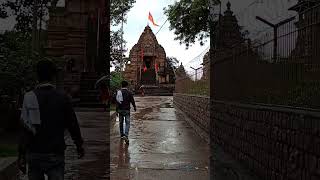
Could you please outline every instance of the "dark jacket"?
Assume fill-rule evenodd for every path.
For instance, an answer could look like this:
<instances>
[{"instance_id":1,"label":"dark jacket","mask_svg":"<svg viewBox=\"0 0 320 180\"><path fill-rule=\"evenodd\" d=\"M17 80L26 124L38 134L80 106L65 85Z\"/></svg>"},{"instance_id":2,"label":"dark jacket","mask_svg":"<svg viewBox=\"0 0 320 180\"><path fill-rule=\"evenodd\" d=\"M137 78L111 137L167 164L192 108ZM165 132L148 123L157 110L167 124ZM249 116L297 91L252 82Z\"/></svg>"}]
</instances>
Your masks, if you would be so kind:
<instances>
[{"instance_id":1,"label":"dark jacket","mask_svg":"<svg viewBox=\"0 0 320 180\"><path fill-rule=\"evenodd\" d=\"M72 138L75 144L79 147L82 145L83 141L78 123L77 118L72 106L71 99L66 95L57 91L54 87L50 86L44 86L34 90L38 101L40 112L41 125L37 126L36 129L37 133L35 135L29 134L29 138L24 137L21 143L26 145L26 152L33 153L46 153L63 154L66 147L64 137L64 133L66 129L69 131ZM29 142L22 142L27 141Z\"/></svg>"},{"instance_id":2,"label":"dark jacket","mask_svg":"<svg viewBox=\"0 0 320 180\"><path fill-rule=\"evenodd\" d=\"M130 105L131 103L136 110L136 106L134 98L132 92L131 92L127 89L121 89L122 94L123 98L123 101L120 105L117 101L117 109L120 110L130 110Z\"/></svg>"}]
</instances>

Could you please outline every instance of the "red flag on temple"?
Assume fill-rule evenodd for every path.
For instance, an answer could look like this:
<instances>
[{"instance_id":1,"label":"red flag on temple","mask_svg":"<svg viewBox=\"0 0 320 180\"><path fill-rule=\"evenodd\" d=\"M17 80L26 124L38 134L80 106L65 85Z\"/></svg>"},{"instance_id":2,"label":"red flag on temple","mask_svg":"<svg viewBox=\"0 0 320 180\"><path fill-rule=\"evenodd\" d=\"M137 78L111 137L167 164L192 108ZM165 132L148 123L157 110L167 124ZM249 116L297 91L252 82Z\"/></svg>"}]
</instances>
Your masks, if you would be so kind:
<instances>
[{"instance_id":1,"label":"red flag on temple","mask_svg":"<svg viewBox=\"0 0 320 180\"><path fill-rule=\"evenodd\" d=\"M147 67L145 65L143 71L146 72L147 71Z\"/></svg>"},{"instance_id":2,"label":"red flag on temple","mask_svg":"<svg viewBox=\"0 0 320 180\"><path fill-rule=\"evenodd\" d=\"M155 71L158 72L159 70L158 64L156 62L155 67Z\"/></svg>"},{"instance_id":3,"label":"red flag on temple","mask_svg":"<svg viewBox=\"0 0 320 180\"><path fill-rule=\"evenodd\" d=\"M149 12L149 14L148 18L152 23L154 26L160 26L158 25L154 22L154 20L152 14Z\"/></svg>"}]
</instances>

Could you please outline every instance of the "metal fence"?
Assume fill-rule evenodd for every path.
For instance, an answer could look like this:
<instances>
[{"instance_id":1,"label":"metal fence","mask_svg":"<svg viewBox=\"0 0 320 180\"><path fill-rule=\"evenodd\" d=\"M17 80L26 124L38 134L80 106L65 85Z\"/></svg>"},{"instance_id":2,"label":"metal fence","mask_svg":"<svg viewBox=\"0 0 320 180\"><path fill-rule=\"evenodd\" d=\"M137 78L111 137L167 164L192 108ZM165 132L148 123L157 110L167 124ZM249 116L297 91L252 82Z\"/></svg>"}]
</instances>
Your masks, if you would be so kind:
<instances>
[{"instance_id":1,"label":"metal fence","mask_svg":"<svg viewBox=\"0 0 320 180\"><path fill-rule=\"evenodd\" d=\"M192 74L188 73L186 75L182 75L182 76L177 75L176 79L175 92L178 93L189 94L196 95L209 96L210 94L210 83L209 79L204 76L203 75L203 67L202 67Z\"/></svg>"},{"instance_id":2,"label":"metal fence","mask_svg":"<svg viewBox=\"0 0 320 180\"><path fill-rule=\"evenodd\" d=\"M210 66L208 54L208 47L207 49L202 52L202 53L185 65L183 69L180 69L183 67L179 66L181 67L176 71L176 77L175 92L178 93L197 95L205 96L209 96L210 94L210 74L209 70Z\"/></svg>"},{"instance_id":3,"label":"metal fence","mask_svg":"<svg viewBox=\"0 0 320 180\"><path fill-rule=\"evenodd\" d=\"M298 15L291 21L278 28L276 36L274 32L266 34L262 37L254 39L245 39L240 43L235 44L230 48L213 51L213 56L211 60L211 80L214 99L250 103L258 103L284 105L312 108L320 108L320 5L319 5L305 11Z\"/></svg>"}]
</instances>

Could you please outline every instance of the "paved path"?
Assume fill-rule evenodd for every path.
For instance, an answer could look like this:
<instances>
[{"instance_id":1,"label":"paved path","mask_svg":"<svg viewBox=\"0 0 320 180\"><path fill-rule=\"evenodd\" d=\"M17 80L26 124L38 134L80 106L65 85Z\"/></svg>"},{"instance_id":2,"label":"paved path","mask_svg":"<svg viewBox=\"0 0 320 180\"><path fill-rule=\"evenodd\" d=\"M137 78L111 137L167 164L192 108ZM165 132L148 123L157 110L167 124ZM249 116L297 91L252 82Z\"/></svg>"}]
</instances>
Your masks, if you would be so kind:
<instances>
[{"instance_id":1,"label":"paved path","mask_svg":"<svg viewBox=\"0 0 320 180\"><path fill-rule=\"evenodd\" d=\"M86 155L84 159L78 160L76 156L76 150L70 138L65 139L68 145L66 152L66 167L65 180L93 180L108 179L110 175L109 168L111 166L111 180L162 180L167 179L182 180L208 180L209 152L209 147L194 131L186 122L181 114L174 110L172 103L172 97L136 97L138 111L132 114L130 137L130 143L129 148L120 140L118 122L114 121L108 128L109 116L106 112L81 109L77 111L77 114L85 141ZM23 180L27 180L27 177L22 177ZM110 147L108 142L112 142ZM111 128L111 132L107 130ZM109 160L109 152L111 160Z\"/></svg>"},{"instance_id":2,"label":"paved path","mask_svg":"<svg viewBox=\"0 0 320 180\"><path fill-rule=\"evenodd\" d=\"M131 128L129 137L130 141L130 146L125 145L119 138L119 122L113 123L111 129L111 180L162 180L166 179L183 180L209 180L209 147L194 131L184 120L182 115L177 112L173 107L172 97L136 97L138 111L132 114Z\"/></svg>"},{"instance_id":3,"label":"paved path","mask_svg":"<svg viewBox=\"0 0 320 180\"><path fill-rule=\"evenodd\" d=\"M85 141L84 145L86 152L86 157L78 161L76 150L74 145L69 136L66 144L72 145L67 148L66 165L66 174L65 176L67 180L92 180L105 179L109 176L109 172L107 172L109 165L109 158L108 154L110 153L109 148L108 140L109 135L108 130L110 127L108 126L109 120L109 114L100 110L95 112L91 110L87 111L83 110L77 113L80 124L82 133Z\"/></svg>"},{"instance_id":4,"label":"paved path","mask_svg":"<svg viewBox=\"0 0 320 180\"><path fill-rule=\"evenodd\" d=\"M108 123L109 125L109 114L100 110L90 109L81 109L76 112L79 122L83 137L85 141L85 145L86 155L83 159L77 159L76 149L69 135L66 139L67 148L66 153L66 163L65 180L94 180L107 179L110 173L108 172L110 160L108 154L110 153L109 148L109 138L110 134ZM20 178L23 180L29 179L24 176Z\"/></svg>"}]
</instances>

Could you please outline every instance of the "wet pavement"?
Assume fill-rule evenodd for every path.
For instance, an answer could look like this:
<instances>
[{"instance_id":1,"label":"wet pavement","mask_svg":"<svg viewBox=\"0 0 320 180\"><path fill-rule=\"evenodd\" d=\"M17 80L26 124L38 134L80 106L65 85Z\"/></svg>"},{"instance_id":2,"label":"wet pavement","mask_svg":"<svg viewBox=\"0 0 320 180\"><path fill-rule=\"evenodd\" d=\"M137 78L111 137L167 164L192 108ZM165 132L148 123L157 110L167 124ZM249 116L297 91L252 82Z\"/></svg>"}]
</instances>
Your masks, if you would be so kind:
<instances>
[{"instance_id":1,"label":"wet pavement","mask_svg":"<svg viewBox=\"0 0 320 180\"><path fill-rule=\"evenodd\" d=\"M76 148L71 139L70 136L66 136L66 140L67 148L65 155L66 162L65 171L65 180L92 180L109 179L109 161L109 137L110 133L108 123L109 125L109 114L100 110L94 109L81 109L76 112L79 122L81 130L84 140L84 146L86 153L85 157L82 159L78 159L77 156ZM25 180L29 179L25 176L20 176L20 179Z\"/></svg>"},{"instance_id":2,"label":"wet pavement","mask_svg":"<svg viewBox=\"0 0 320 180\"><path fill-rule=\"evenodd\" d=\"M186 122L181 114L173 108L173 101L172 97L136 97L137 108L137 112L132 112L130 132L129 136L130 144L128 147L119 137L119 122L117 121L111 125L111 166L111 180L161 180L169 179L180 180L191 180L195 179L200 180L209 180L209 147L194 131Z\"/></svg>"},{"instance_id":3,"label":"wet pavement","mask_svg":"<svg viewBox=\"0 0 320 180\"><path fill-rule=\"evenodd\" d=\"M109 118L109 114L100 110L86 109L77 110L77 115L85 142L86 156L79 160L77 157L76 149L70 137L66 136L66 142L68 146L66 152L65 180L96 180L105 179L120 180L164 180L168 179L177 180L191 180L195 179L200 180L209 180L209 147L194 131L186 122L183 115L173 108L173 101L172 97L136 97L137 108L137 112L132 112L130 133L129 137L130 141L130 146L126 145L119 137L119 125L118 121L112 121L111 127L108 127ZM20 179L27 180L26 176L21 176ZM111 142L110 150L108 142ZM107 130L111 128L111 132Z\"/></svg>"},{"instance_id":4,"label":"wet pavement","mask_svg":"<svg viewBox=\"0 0 320 180\"><path fill-rule=\"evenodd\" d=\"M83 135L84 141L84 146L86 154L84 158L79 160L77 157L77 151L69 135L67 141L68 146L66 154L66 166L65 179L70 180L88 180L109 179L109 158L108 154L110 153L109 148L109 142L108 144L109 136L108 129L109 119L110 115L106 112L100 111L91 111L78 111L77 114L80 123L81 131Z\"/></svg>"}]
</instances>

